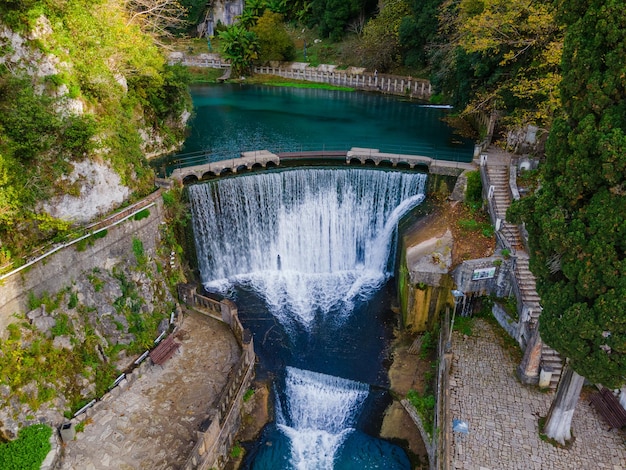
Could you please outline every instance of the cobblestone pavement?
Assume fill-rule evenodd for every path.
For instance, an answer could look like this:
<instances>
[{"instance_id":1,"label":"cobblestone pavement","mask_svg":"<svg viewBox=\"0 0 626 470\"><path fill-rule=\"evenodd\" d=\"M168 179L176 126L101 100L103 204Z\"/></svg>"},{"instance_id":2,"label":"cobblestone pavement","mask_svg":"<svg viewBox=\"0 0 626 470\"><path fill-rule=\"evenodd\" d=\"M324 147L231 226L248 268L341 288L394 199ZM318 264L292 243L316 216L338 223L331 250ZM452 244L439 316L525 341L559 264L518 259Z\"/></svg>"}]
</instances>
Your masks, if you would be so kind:
<instances>
[{"instance_id":1,"label":"cobblestone pavement","mask_svg":"<svg viewBox=\"0 0 626 470\"><path fill-rule=\"evenodd\" d=\"M240 349L228 326L218 321L197 313L188 313L185 317L181 328L176 336L181 345L178 352L162 366L151 366L139 377L118 394L101 402L88 420L83 432L77 432L75 440L65 444L61 469L67 470L91 470L112 469L153 470L181 468L196 441L196 431L225 385L230 371L241 355Z\"/></svg>"},{"instance_id":2,"label":"cobblestone pavement","mask_svg":"<svg viewBox=\"0 0 626 470\"><path fill-rule=\"evenodd\" d=\"M572 428L575 441L569 449L561 449L541 440L538 434L538 418L547 414L555 392L544 393L533 387L521 385L515 374L516 365L505 350L501 347L491 326L483 320L477 319L471 336L467 337L454 331L453 344L454 357L451 372L450 415L452 419L461 419L469 424L469 434L453 432L452 443L452 468L468 470L551 469L575 469L585 470L606 469L617 470L626 469L626 439L624 433L610 430L584 398L580 400L574 414Z\"/></svg>"}]
</instances>

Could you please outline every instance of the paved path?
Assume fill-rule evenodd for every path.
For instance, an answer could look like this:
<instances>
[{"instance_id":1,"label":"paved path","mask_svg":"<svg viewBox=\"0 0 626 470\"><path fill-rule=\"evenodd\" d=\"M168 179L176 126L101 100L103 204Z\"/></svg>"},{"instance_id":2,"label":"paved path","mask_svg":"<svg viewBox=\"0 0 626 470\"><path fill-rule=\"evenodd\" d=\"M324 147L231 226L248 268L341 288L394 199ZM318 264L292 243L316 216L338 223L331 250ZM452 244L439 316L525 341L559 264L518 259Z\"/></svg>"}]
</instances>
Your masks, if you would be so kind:
<instances>
[{"instance_id":1,"label":"paved path","mask_svg":"<svg viewBox=\"0 0 626 470\"><path fill-rule=\"evenodd\" d=\"M229 373L241 355L240 348L227 325L197 313L188 313L176 338L182 344L177 353L162 366L152 366L116 398L103 402L85 427L84 432L78 432L75 440L65 444L62 470L98 470L105 469L152 470L181 468L194 445L198 428L225 385Z\"/></svg>"},{"instance_id":2,"label":"paved path","mask_svg":"<svg viewBox=\"0 0 626 470\"><path fill-rule=\"evenodd\" d=\"M477 319L473 334L465 339L459 332L454 332L450 404L451 419L462 419L469 424L469 434L453 432L452 457L452 469L477 470L531 470L571 469L582 470L602 469L621 470L626 469L626 434L607 430L607 426L585 400L581 399L576 409L572 425L575 441L569 450L561 449L539 439L538 431L538 418L547 414L554 392L544 393L533 387L521 385L514 374L516 365L499 343L491 326L483 320Z\"/></svg>"}]
</instances>

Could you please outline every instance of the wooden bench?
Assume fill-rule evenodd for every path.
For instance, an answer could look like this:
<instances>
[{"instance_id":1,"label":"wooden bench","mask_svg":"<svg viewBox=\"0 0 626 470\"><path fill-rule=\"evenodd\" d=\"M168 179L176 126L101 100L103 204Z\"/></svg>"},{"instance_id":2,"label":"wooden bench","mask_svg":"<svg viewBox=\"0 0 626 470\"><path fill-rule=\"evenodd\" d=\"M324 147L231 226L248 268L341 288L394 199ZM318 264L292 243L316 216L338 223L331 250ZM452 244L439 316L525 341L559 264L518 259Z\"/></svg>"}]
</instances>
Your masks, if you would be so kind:
<instances>
[{"instance_id":1,"label":"wooden bench","mask_svg":"<svg viewBox=\"0 0 626 470\"><path fill-rule=\"evenodd\" d=\"M620 429L626 425L626 411L619 402L618 398L609 389L603 388L598 392L593 394L590 399L590 403L606 421L612 428Z\"/></svg>"},{"instance_id":2,"label":"wooden bench","mask_svg":"<svg viewBox=\"0 0 626 470\"><path fill-rule=\"evenodd\" d=\"M154 365L161 365L167 361L176 351L179 348L180 344L174 341L173 335L170 335L165 339L158 344L149 354L149 355Z\"/></svg>"}]
</instances>

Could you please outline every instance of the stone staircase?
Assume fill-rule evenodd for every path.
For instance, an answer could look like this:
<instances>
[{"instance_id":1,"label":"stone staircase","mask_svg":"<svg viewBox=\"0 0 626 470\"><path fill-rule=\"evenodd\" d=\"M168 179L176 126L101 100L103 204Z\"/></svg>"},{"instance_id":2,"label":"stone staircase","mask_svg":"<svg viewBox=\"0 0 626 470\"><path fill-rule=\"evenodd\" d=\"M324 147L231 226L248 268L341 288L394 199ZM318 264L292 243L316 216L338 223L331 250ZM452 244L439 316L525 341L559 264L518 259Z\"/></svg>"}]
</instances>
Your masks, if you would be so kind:
<instances>
[{"instance_id":1,"label":"stone staircase","mask_svg":"<svg viewBox=\"0 0 626 470\"><path fill-rule=\"evenodd\" d=\"M521 302L524 307L524 311L529 313L531 317L525 320L538 321L541 311L540 298L536 291L536 280L529 267L529 259L524 247L519 229L517 225L506 222L506 212L511 203L509 187L509 165L488 165L486 169L490 184L494 187L492 199L494 206L496 217L501 219L500 232L516 257L515 273L521 297ZM558 352L543 343L542 348L542 370L551 370L552 374L549 388L555 389L560 378L563 362Z\"/></svg>"},{"instance_id":2,"label":"stone staircase","mask_svg":"<svg viewBox=\"0 0 626 470\"><path fill-rule=\"evenodd\" d=\"M501 221L500 230L501 234L505 237L513 251L523 250L524 248L520 233L517 225L506 222L506 212L511 203L509 188L509 167L502 165L487 165L487 171L491 185L494 187L493 198L496 215Z\"/></svg>"}]
</instances>

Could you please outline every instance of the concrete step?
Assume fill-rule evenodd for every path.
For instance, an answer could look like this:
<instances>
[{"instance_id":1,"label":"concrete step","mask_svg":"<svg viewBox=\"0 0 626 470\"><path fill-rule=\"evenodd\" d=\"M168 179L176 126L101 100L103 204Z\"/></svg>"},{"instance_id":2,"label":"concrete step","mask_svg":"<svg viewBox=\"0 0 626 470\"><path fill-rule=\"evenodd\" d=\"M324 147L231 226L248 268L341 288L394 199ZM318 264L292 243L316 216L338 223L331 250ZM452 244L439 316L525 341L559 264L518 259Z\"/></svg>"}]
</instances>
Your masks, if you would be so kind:
<instances>
[{"instance_id":1,"label":"concrete step","mask_svg":"<svg viewBox=\"0 0 626 470\"><path fill-rule=\"evenodd\" d=\"M552 369L552 375L550 383L550 389L556 389L560 378L563 366L563 362L561 357L559 353L544 343L542 346L542 357L541 359L544 364Z\"/></svg>"}]
</instances>

